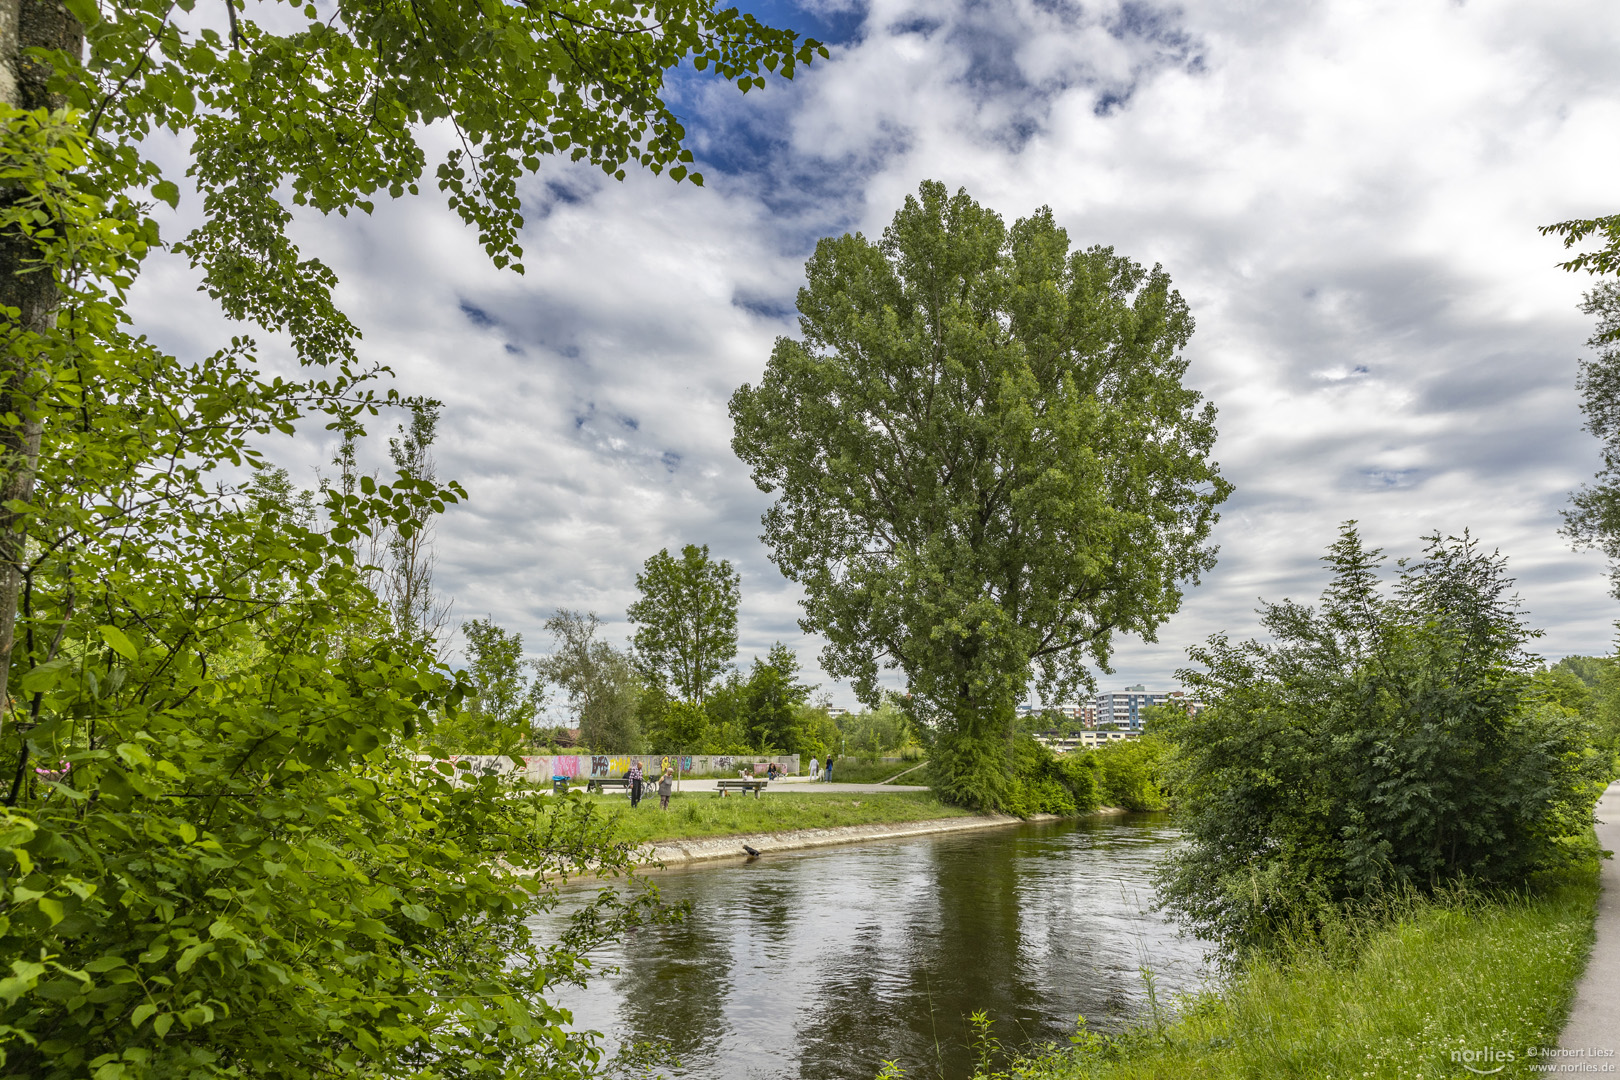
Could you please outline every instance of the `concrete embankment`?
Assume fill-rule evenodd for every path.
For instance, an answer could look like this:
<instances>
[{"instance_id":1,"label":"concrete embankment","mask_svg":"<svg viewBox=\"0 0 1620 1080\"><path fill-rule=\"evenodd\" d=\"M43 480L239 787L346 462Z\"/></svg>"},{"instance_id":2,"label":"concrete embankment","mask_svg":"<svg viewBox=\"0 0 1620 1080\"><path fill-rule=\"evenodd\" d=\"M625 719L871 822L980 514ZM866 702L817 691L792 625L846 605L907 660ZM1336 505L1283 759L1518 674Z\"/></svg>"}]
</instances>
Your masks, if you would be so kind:
<instances>
[{"instance_id":1,"label":"concrete embankment","mask_svg":"<svg viewBox=\"0 0 1620 1080\"><path fill-rule=\"evenodd\" d=\"M746 859L745 844L765 854L857 843L971 831L1021 824L1025 820L1007 815L985 815L896 823L886 823L718 837L662 840L647 845L638 851L639 860L645 863L676 867L698 862ZM1060 819L1053 815L1034 815L1028 821L1051 821ZM1124 813L1114 808L1101 808L1099 814Z\"/></svg>"}]
</instances>

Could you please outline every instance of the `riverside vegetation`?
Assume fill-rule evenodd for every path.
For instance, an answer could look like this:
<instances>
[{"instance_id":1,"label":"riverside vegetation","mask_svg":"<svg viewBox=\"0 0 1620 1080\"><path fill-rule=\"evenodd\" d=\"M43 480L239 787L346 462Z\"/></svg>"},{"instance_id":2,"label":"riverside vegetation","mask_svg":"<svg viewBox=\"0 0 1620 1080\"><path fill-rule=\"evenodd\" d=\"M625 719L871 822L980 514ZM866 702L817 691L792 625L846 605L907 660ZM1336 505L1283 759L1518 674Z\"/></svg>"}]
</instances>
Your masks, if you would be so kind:
<instances>
[{"instance_id":1,"label":"riverside vegetation","mask_svg":"<svg viewBox=\"0 0 1620 1080\"><path fill-rule=\"evenodd\" d=\"M1318 609L1284 601L1261 608L1273 641L1232 643L1222 634L1191 654L1205 666L1181 674L1209 705L1201 714L1177 713L1164 726L1170 750L1163 767L1186 839L1159 874L1159 902L1176 920L1214 946L1229 979L1224 987L1182 1002L1175 1016L1150 994L1148 1019L1122 1034L1104 1036L1081 1028L1069 1045L1005 1064L998 1060L991 1019L981 1016L981 1077L1110 1078L1466 1075L1465 1064L1532 1076L1540 1052L1556 1043L1592 938L1600 855L1591 831L1591 807L1616 769L1613 749L1593 722L1550 692L1566 682L1537 670L1501 558L1468 539L1430 536L1420 559L1402 562L1392 591L1379 582L1380 552L1366 550L1350 522L1326 558L1333 576Z\"/></svg>"},{"instance_id":2,"label":"riverside vegetation","mask_svg":"<svg viewBox=\"0 0 1620 1080\"><path fill-rule=\"evenodd\" d=\"M1243 962L1223 988L1177 1001L1150 1000L1148 1018L1126 1032L1108 1037L1081 1026L1067 1045L1009 1061L1001 1054L993 1019L980 1015L978 1080L1272 1080L1302 1077L1395 1079L1469 1077L1464 1062L1508 1078L1535 1077L1539 1049L1555 1045L1591 941L1597 886L1595 866L1589 862L1535 883L1521 894L1487 896L1460 889L1425 898L1411 892L1384 897L1343 915L1305 941L1285 943ZM897 1080L907 1071L895 1064L881 1075Z\"/></svg>"}]
</instances>

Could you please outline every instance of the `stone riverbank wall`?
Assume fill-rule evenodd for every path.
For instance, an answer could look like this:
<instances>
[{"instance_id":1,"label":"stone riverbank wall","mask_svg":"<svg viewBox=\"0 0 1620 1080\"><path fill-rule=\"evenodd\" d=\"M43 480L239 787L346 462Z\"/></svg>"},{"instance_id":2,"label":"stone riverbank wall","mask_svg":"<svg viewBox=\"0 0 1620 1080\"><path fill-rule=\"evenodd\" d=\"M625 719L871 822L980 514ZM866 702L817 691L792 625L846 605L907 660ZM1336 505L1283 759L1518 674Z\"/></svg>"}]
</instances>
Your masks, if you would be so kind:
<instances>
[{"instance_id":1,"label":"stone riverbank wall","mask_svg":"<svg viewBox=\"0 0 1620 1080\"><path fill-rule=\"evenodd\" d=\"M459 767L464 766L476 775L495 775L542 785L548 785L556 775L576 779L624 777L634 761L640 761L647 779L655 780L666 767L679 770L681 775L724 774L734 776L744 767L751 773L763 771L772 762L792 776L800 772L799 758L795 755L769 756L741 755L599 755L577 754L512 756L488 755L458 755L448 759Z\"/></svg>"}]
</instances>

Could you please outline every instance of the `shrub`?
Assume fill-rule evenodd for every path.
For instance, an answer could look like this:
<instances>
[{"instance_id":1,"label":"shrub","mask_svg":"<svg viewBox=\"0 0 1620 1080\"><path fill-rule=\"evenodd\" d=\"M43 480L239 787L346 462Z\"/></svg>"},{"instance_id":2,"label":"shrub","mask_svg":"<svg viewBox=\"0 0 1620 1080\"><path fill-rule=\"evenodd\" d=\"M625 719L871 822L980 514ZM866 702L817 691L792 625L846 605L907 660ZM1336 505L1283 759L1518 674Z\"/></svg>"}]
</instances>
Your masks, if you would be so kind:
<instances>
[{"instance_id":1,"label":"shrub","mask_svg":"<svg viewBox=\"0 0 1620 1080\"><path fill-rule=\"evenodd\" d=\"M1096 809L1097 787L1094 771L1066 758L1059 758L1046 746L1027 735L1014 738L1011 749L1011 772L1003 805L1008 812L1024 818L1041 813L1069 815Z\"/></svg>"},{"instance_id":2,"label":"shrub","mask_svg":"<svg viewBox=\"0 0 1620 1080\"><path fill-rule=\"evenodd\" d=\"M1167 804L1161 778L1161 766L1168 750L1164 741L1154 736L1143 736L1136 739L1111 742L1088 752L1086 756L1092 764L1097 781L1098 795L1103 805L1138 811L1163 810Z\"/></svg>"},{"instance_id":3,"label":"shrub","mask_svg":"<svg viewBox=\"0 0 1620 1080\"><path fill-rule=\"evenodd\" d=\"M1428 537L1424 557L1402 568L1389 596L1378 581L1379 551L1366 551L1350 522L1326 558L1334 573L1319 610L1287 601L1262 607L1262 622L1275 641L1232 644L1221 634L1189 654L1208 670L1180 673L1209 706L1202 714L1169 718L1165 729L1176 750L1169 764L1186 841L1162 870L1161 896L1168 909L1196 934L1238 951L1273 941L1280 930L1393 888L1427 892L1460 881L1513 886L1578 855L1606 768L1590 744L1588 723L1564 709L1536 703L1529 692L1534 660L1522 647L1535 634L1523 626L1501 556L1482 553L1472 539Z\"/></svg>"}]
</instances>

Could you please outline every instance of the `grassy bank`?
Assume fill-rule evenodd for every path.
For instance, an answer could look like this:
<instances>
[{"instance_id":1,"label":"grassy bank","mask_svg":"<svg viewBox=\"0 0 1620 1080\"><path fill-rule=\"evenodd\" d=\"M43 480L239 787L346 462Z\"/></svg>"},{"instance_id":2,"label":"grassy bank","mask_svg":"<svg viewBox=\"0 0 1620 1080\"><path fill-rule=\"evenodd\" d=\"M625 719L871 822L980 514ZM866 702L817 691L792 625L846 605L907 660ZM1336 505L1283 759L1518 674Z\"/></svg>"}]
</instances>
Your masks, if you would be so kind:
<instances>
[{"instance_id":1,"label":"grassy bank","mask_svg":"<svg viewBox=\"0 0 1620 1080\"><path fill-rule=\"evenodd\" d=\"M668 812L660 810L656 794L632 811L623 795L587 796L605 812L617 816L619 837L634 842L685 839L855 825L887 824L967 816L971 812L943 804L930 793L910 792L850 795L806 794L776 791L759 798L734 795L724 798L710 792L689 792L673 795Z\"/></svg>"},{"instance_id":2,"label":"grassy bank","mask_svg":"<svg viewBox=\"0 0 1620 1080\"><path fill-rule=\"evenodd\" d=\"M1537 1076L1535 1050L1556 1045L1591 939L1598 887L1595 867L1529 897L1502 902L1469 901L1451 905L1417 904L1399 921L1322 955L1298 955L1286 964L1253 965L1222 994L1195 999L1178 1018L1151 1021L1117 1040L1088 1039L1051 1057L1022 1063L1009 1075L1036 1080L1176 1080L1187 1077L1256 1080L1287 1077L1424 1078L1473 1076L1463 1063L1504 1078Z\"/></svg>"},{"instance_id":3,"label":"grassy bank","mask_svg":"<svg viewBox=\"0 0 1620 1080\"><path fill-rule=\"evenodd\" d=\"M834 783L880 783L923 764L919 759L900 762L866 762L853 759L838 758L834 763ZM923 784L924 770L919 770L906 779L907 784Z\"/></svg>"}]
</instances>

